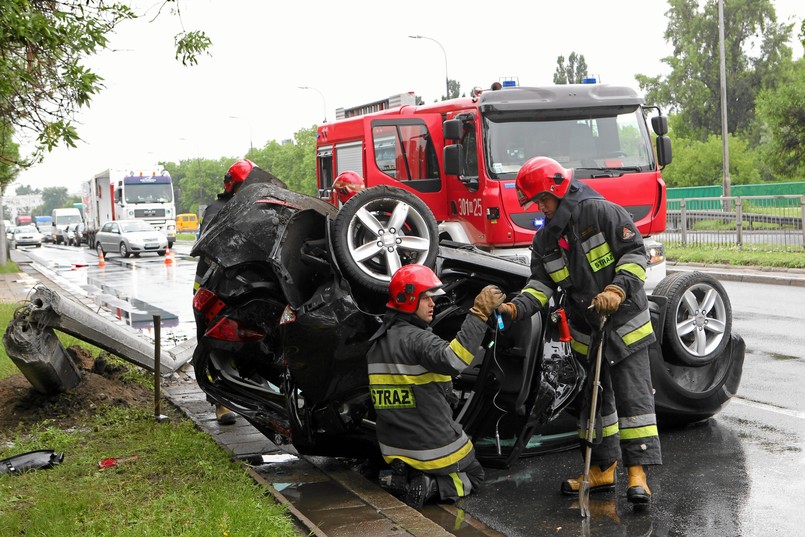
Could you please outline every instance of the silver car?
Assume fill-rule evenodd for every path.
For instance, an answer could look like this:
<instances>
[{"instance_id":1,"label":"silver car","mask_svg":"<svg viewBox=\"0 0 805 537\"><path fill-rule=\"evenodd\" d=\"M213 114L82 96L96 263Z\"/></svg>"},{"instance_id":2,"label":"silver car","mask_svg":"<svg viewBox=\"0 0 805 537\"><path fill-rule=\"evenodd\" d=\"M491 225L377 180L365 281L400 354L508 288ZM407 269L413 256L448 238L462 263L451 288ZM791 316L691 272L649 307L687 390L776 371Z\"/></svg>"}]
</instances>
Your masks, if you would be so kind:
<instances>
[{"instance_id":1,"label":"silver car","mask_svg":"<svg viewBox=\"0 0 805 537\"><path fill-rule=\"evenodd\" d=\"M142 252L154 252L161 256L165 255L168 245L167 237L163 232L153 229L147 222L140 220L119 220L104 223L100 230L96 235L96 249L99 253L103 251L104 255L113 252L119 252L122 257L126 258L132 255L137 258Z\"/></svg>"},{"instance_id":2,"label":"silver car","mask_svg":"<svg viewBox=\"0 0 805 537\"><path fill-rule=\"evenodd\" d=\"M32 246L41 247L42 243L42 236L34 225L22 225L14 228L9 245L10 248L15 249L20 246Z\"/></svg>"}]
</instances>

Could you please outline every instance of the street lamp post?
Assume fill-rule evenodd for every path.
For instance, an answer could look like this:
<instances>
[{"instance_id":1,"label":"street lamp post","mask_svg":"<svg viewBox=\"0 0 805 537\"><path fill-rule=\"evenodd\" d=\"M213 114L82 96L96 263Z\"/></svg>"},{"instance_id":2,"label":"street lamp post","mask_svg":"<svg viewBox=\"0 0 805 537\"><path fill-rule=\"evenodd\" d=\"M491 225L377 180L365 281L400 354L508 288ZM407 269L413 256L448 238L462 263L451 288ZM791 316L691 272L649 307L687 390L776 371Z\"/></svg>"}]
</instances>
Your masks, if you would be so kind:
<instances>
[{"instance_id":1,"label":"street lamp post","mask_svg":"<svg viewBox=\"0 0 805 537\"><path fill-rule=\"evenodd\" d=\"M445 99L450 99L449 82L447 56L444 48L440 42L433 38L425 36L419 35L410 35L407 37L414 39L426 39L434 42L440 47L442 51L444 56L445 70L445 89L446 87Z\"/></svg>"},{"instance_id":2,"label":"street lamp post","mask_svg":"<svg viewBox=\"0 0 805 537\"><path fill-rule=\"evenodd\" d=\"M321 91L314 87L304 86L298 86L299 89L308 90L312 90L318 93L321 97L323 102L324 116L323 123L327 123L326 114L327 116L327 110L326 101L324 95Z\"/></svg>"},{"instance_id":3,"label":"street lamp post","mask_svg":"<svg viewBox=\"0 0 805 537\"><path fill-rule=\"evenodd\" d=\"M242 117L238 116L227 116L231 119L238 119L246 122L249 129L250 149L251 152L253 149L252 138L253 140L252 133L252 128L250 122L246 119Z\"/></svg>"}]
</instances>

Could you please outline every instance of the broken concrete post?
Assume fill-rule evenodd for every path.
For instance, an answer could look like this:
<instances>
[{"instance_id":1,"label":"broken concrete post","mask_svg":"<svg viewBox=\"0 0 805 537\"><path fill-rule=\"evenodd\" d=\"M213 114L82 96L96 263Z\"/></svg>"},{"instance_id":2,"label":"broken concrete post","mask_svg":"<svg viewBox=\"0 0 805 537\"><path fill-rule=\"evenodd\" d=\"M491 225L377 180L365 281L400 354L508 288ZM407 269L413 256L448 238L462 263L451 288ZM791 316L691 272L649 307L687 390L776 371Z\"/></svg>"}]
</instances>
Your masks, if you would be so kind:
<instances>
[{"instance_id":1,"label":"broken concrete post","mask_svg":"<svg viewBox=\"0 0 805 537\"><path fill-rule=\"evenodd\" d=\"M32 317L38 323L66 333L98 347L149 370L154 371L154 348L149 342L126 329L106 319L80 304L40 284L35 288L30 300L33 306ZM162 356L161 363L162 369L172 372L192 358L192 352L182 348L181 356L170 352Z\"/></svg>"},{"instance_id":2,"label":"broken concrete post","mask_svg":"<svg viewBox=\"0 0 805 537\"><path fill-rule=\"evenodd\" d=\"M67 391L78 385L81 379L80 372L69 357L55 333L50 327L40 325L32 319L32 305L28 304L18 309L8 326L3 337L3 342L7 354L36 390L43 394L53 394Z\"/></svg>"}]
</instances>

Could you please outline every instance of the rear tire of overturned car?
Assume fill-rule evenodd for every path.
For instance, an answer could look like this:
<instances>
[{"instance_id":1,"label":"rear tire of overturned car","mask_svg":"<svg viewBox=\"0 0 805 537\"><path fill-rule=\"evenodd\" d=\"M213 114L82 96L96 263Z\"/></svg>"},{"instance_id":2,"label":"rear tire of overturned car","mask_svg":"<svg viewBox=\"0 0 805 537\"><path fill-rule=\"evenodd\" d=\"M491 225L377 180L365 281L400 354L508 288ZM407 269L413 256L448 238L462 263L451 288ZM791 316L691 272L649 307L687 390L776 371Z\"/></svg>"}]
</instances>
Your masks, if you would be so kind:
<instances>
[{"instance_id":1,"label":"rear tire of overturned car","mask_svg":"<svg viewBox=\"0 0 805 537\"><path fill-rule=\"evenodd\" d=\"M668 348L678 360L687 365L694 366L707 365L722 353L729 340L732 324L732 313L730 300L722 284L709 274L698 272L681 272L670 275L658 283L652 295L667 297L667 303L664 327L664 353L668 355Z\"/></svg>"},{"instance_id":2,"label":"rear tire of overturned car","mask_svg":"<svg viewBox=\"0 0 805 537\"><path fill-rule=\"evenodd\" d=\"M333 226L333 237L334 255L348 278L354 283L375 292L386 293L392 275L402 266L415 263L433 267L438 253L438 232L435 217L423 201L406 191L396 187L376 186L358 193L345 204L336 215Z\"/></svg>"},{"instance_id":3,"label":"rear tire of overturned car","mask_svg":"<svg viewBox=\"0 0 805 537\"><path fill-rule=\"evenodd\" d=\"M655 390L656 415L663 426L683 425L712 417L735 395L740 384L745 348L742 338L732 334L732 312L729 298L721 283L707 273L694 272L672 274L660 282L654 290L653 295L667 298L661 344L651 351L652 384Z\"/></svg>"}]
</instances>

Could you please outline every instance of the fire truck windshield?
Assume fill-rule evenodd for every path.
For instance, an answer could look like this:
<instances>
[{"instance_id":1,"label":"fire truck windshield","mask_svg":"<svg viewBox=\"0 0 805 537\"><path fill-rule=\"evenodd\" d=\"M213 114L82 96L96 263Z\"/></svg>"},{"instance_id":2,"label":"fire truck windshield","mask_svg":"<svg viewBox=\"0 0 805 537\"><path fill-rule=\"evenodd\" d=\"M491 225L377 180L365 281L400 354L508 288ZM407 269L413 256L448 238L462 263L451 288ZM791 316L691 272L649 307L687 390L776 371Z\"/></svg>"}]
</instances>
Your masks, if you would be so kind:
<instances>
[{"instance_id":1,"label":"fire truck windshield","mask_svg":"<svg viewBox=\"0 0 805 537\"><path fill-rule=\"evenodd\" d=\"M514 178L521 167L528 159L537 156L549 156L567 168L574 168L576 178L609 177L626 173L653 170L655 165L650 138L640 109L616 116L595 117L594 110L587 109L586 117L541 120L527 119L520 116L515 120L499 121L510 118L496 117L494 121L487 116L484 121L484 138L487 172L492 179L510 180Z\"/></svg>"},{"instance_id":2,"label":"fire truck windshield","mask_svg":"<svg viewBox=\"0 0 805 537\"><path fill-rule=\"evenodd\" d=\"M124 198L126 203L136 204L139 203L168 203L172 201L172 187L170 183L143 183L139 184L126 184Z\"/></svg>"}]
</instances>

